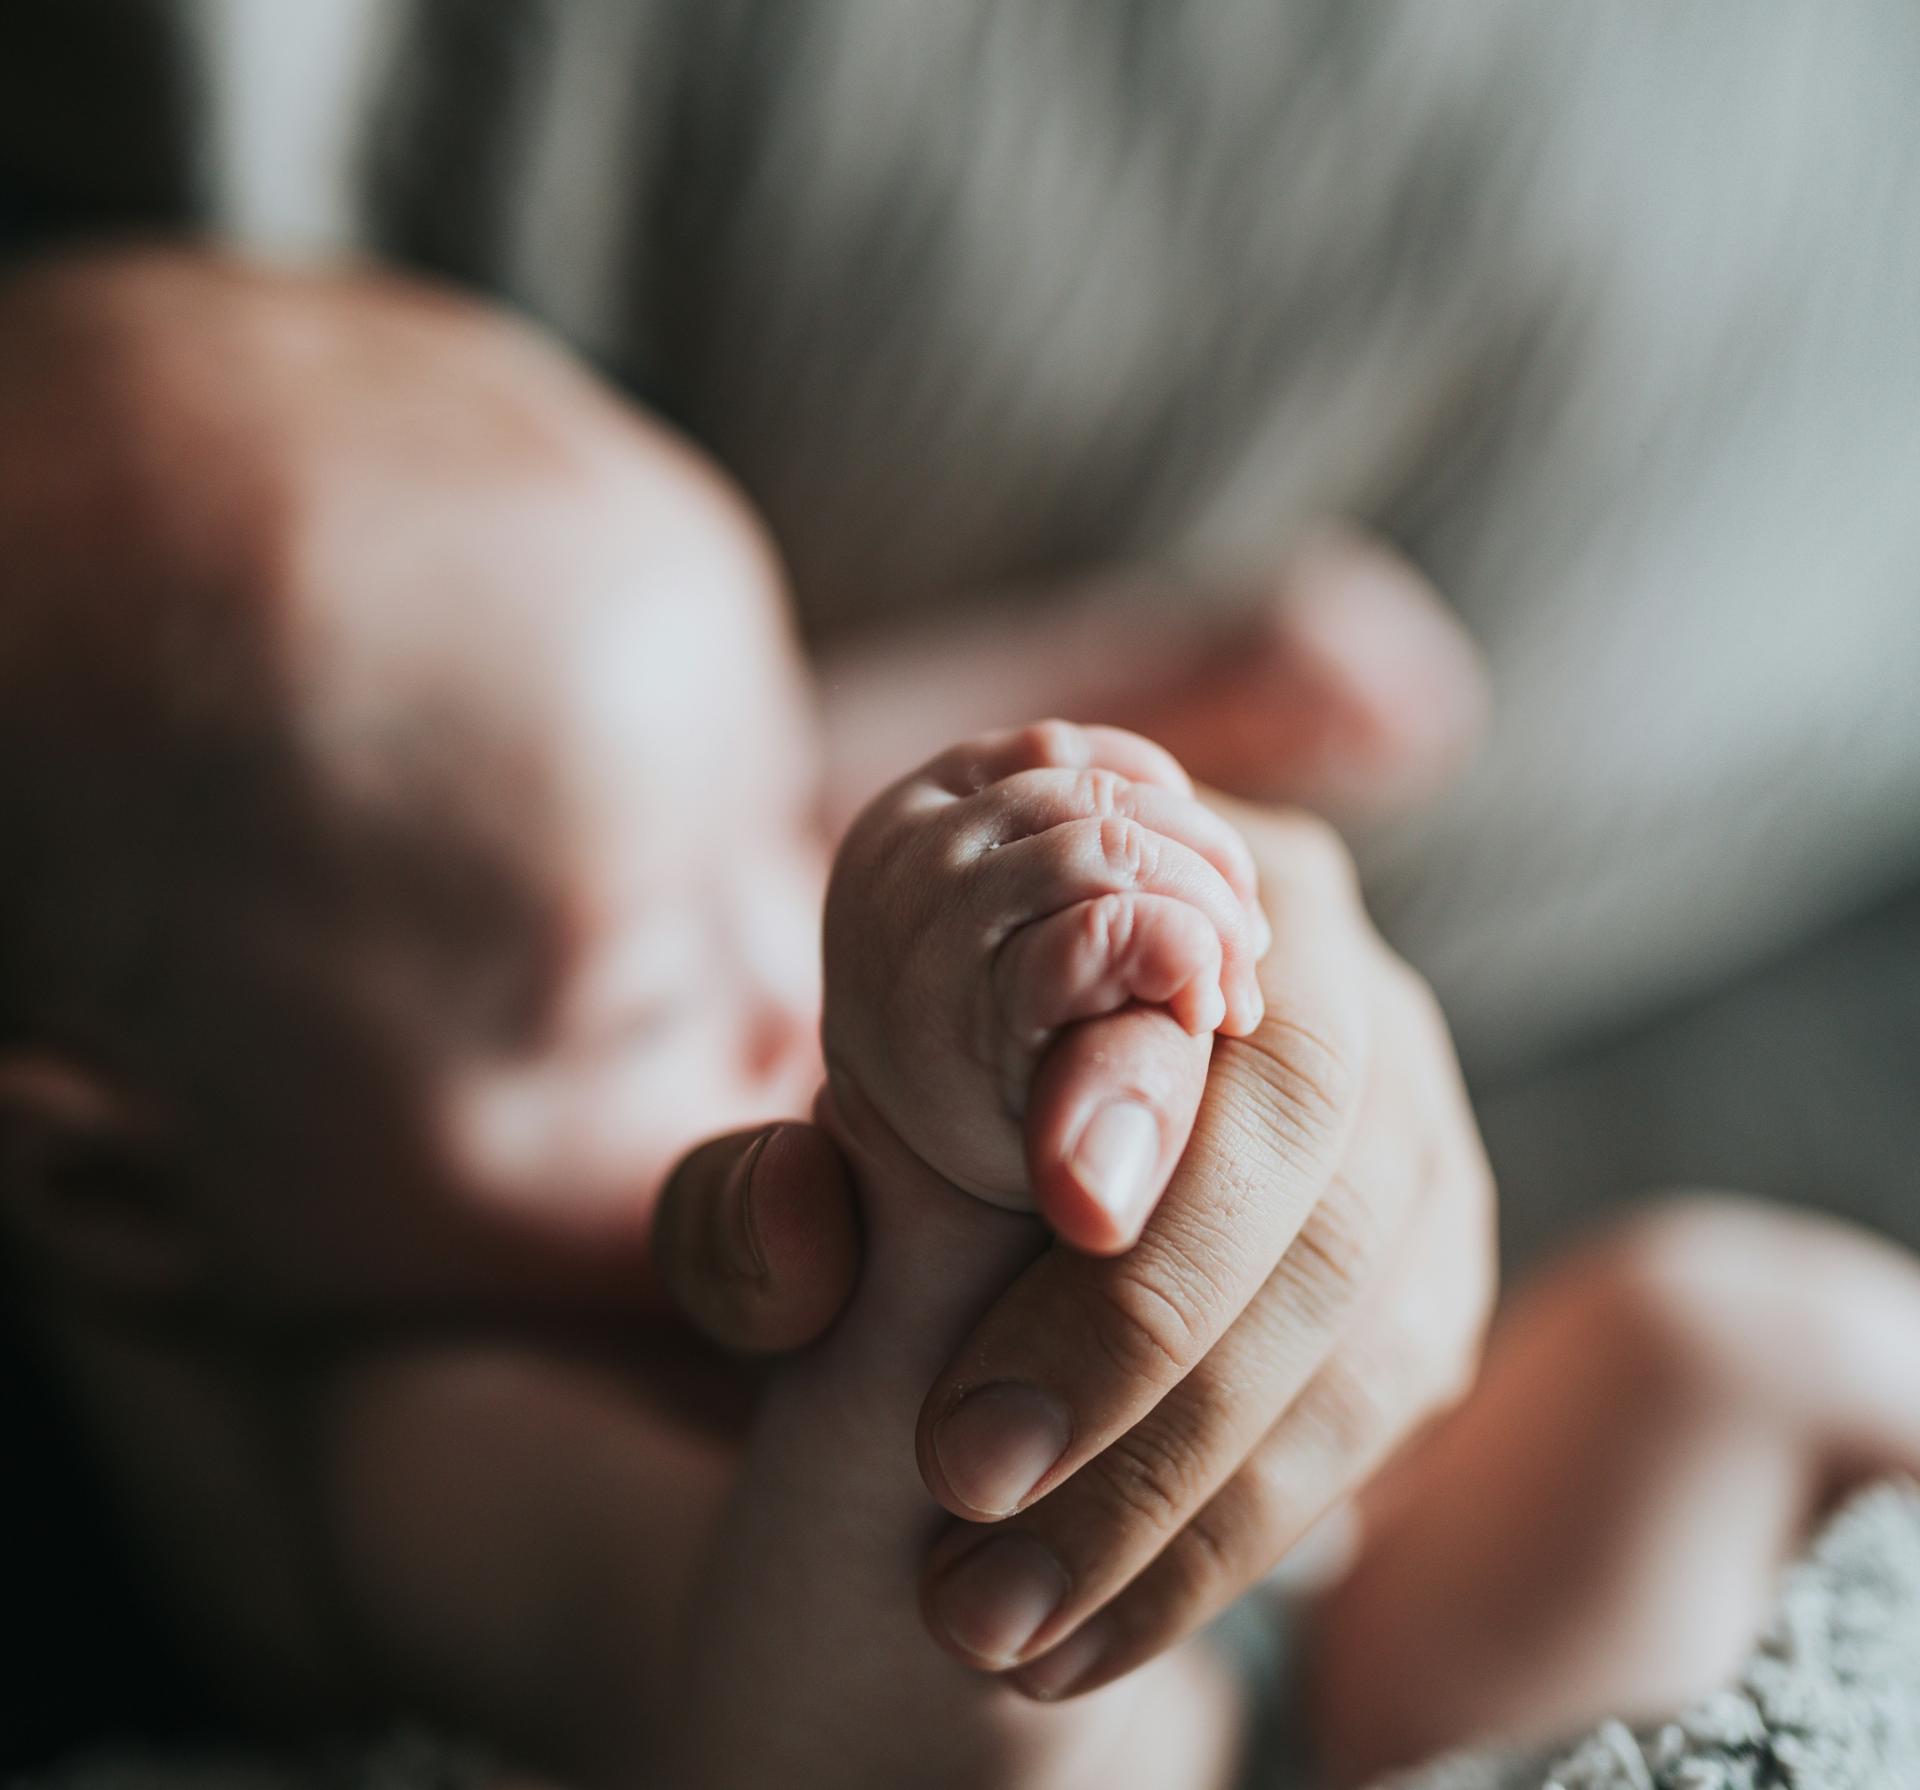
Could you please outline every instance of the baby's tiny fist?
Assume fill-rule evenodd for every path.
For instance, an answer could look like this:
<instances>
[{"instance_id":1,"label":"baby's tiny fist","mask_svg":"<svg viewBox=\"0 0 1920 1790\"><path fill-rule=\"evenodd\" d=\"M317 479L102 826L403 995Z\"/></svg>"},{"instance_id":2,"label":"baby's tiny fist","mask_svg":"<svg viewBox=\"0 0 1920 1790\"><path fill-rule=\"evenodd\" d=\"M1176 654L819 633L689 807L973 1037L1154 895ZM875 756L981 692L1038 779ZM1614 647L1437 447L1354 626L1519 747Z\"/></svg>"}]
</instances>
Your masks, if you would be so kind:
<instances>
[{"instance_id":1,"label":"baby's tiny fist","mask_svg":"<svg viewBox=\"0 0 1920 1790\"><path fill-rule=\"evenodd\" d=\"M1180 767L1156 745L1120 730L1049 722L958 746L886 792L856 821L837 862L828 898L825 1033L829 1071L846 1111L869 1110L941 1177L997 1205L1032 1207L1036 1182L1063 1171L1112 1222L1095 1228L1107 1247L1122 1247L1169 1175L1190 1128L1213 1032L1248 1033L1264 1010L1254 966L1270 935L1258 906L1252 859L1236 830L1198 800Z\"/></svg>"}]
</instances>

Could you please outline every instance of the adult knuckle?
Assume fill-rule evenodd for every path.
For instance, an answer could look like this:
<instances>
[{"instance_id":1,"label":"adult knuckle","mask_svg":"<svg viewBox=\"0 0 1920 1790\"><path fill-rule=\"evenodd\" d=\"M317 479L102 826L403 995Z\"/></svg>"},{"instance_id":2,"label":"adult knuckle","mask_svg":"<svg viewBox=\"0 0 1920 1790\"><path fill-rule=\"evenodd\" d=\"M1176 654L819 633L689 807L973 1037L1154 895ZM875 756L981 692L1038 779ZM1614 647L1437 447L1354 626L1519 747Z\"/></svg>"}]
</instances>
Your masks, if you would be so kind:
<instances>
[{"instance_id":1,"label":"adult knuckle","mask_svg":"<svg viewBox=\"0 0 1920 1790\"><path fill-rule=\"evenodd\" d=\"M1480 1334L1476 1332L1452 1346L1433 1351L1427 1402L1429 1410L1435 1415L1454 1410L1466 1400L1478 1378L1483 1354Z\"/></svg>"},{"instance_id":2,"label":"adult knuckle","mask_svg":"<svg viewBox=\"0 0 1920 1790\"><path fill-rule=\"evenodd\" d=\"M1174 1530L1199 1494L1194 1464L1184 1449L1162 1431L1142 1425L1110 1445L1102 1461L1101 1476L1106 1503L1118 1527L1159 1537Z\"/></svg>"},{"instance_id":3,"label":"adult knuckle","mask_svg":"<svg viewBox=\"0 0 1920 1790\"><path fill-rule=\"evenodd\" d=\"M1224 1530L1230 1513L1233 1536L1232 1562L1257 1572L1269 1568L1306 1528L1312 1513L1302 1511L1299 1490L1301 1475L1292 1451L1271 1442L1256 1451L1243 1466L1230 1488L1231 1496L1217 1501L1221 1509L1214 1525ZM1230 1544L1223 1535L1220 1545L1224 1554Z\"/></svg>"},{"instance_id":4,"label":"adult knuckle","mask_svg":"<svg viewBox=\"0 0 1920 1790\"><path fill-rule=\"evenodd\" d=\"M1287 868L1294 874L1349 895L1358 894L1359 883L1354 857L1337 829L1324 818L1303 810L1290 810L1275 819L1267 835L1272 851L1285 861Z\"/></svg>"},{"instance_id":5,"label":"adult knuckle","mask_svg":"<svg viewBox=\"0 0 1920 1790\"><path fill-rule=\"evenodd\" d=\"M1428 979L1397 954L1382 949L1383 974L1408 1029L1428 1042L1439 1042L1451 1051L1451 1031L1438 997Z\"/></svg>"},{"instance_id":6,"label":"adult knuckle","mask_svg":"<svg viewBox=\"0 0 1920 1790\"><path fill-rule=\"evenodd\" d=\"M1478 1342L1473 1336L1438 1341L1426 1324L1390 1311L1379 1320L1363 1361L1357 1364L1349 1401L1374 1435L1390 1438L1460 1401L1472 1384L1478 1361Z\"/></svg>"},{"instance_id":7,"label":"adult knuckle","mask_svg":"<svg viewBox=\"0 0 1920 1790\"><path fill-rule=\"evenodd\" d=\"M1370 1352L1365 1371L1341 1364L1328 1370L1318 1404L1318 1417L1333 1458L1349 1461L1371 1460L1388 1438L1396 1434L1412 1416L1411 1392L1401 1374L1389 1364L1389 1350L1383 1347Z\"/></svg>"},{"instance_id":8,"label":"adult knuckle","mask_svg":"<svg viewBox=\"0 0 1920 1790\"><path fill-rule=\"evenodd\" d=\"M1244 1066L1262 1125L1311 1150L1326 1149L1345 1129L1360 1095L1360 1072L1353 1050L1271 1004L1250 1049L1232 1052L1232 1061Z\"/></svg>"},{"instance_id":9,"label":"adult knuckle","mask_svg":"<svg viewBox=\"0 0 1920 1790\"><path fill-rule=\"evenodd\" d=\"M1335 1293L1355 1294L1371 1283L1380 1265L1387 1238L1387 1223L1379 1204L1341 1175L1336 1175L1326 1192L1304 1220L1291 1249L1318 1273L1314 1277Z\"/></svg>"},{"instance_id":10,"label":"adult knuckle","mask_svg":"<svg viewBox=\"0 0 1920 1790\"><path fill-rule=\"evenodd\" d=\"M1168 1551L1169 1566L1176 1582L1167 1601L1177 1610L1189 1610L1200 1605L1215 1602L1239 1589L1246 1575L1242 1534L1238 1523L1227 1519L1225 1500L1215 1500L1194 1515L1180 1534L1177 1547Z\"/></svg>"},{"instance_id":11,"label":"adult knuckle","mask_svg":"<svg viewBox=\"0 0 1920 1790\"><path fill-rule=\"evenodd\" d=\"M1168 1384L1182 1376L1196 1359L1198 1340L1195 1322L1153 1274L1136 1269L1123 1256L1099 1282L1090 1333L1112 1367L1129 1383Z\"/></svg>"}]
</instances>

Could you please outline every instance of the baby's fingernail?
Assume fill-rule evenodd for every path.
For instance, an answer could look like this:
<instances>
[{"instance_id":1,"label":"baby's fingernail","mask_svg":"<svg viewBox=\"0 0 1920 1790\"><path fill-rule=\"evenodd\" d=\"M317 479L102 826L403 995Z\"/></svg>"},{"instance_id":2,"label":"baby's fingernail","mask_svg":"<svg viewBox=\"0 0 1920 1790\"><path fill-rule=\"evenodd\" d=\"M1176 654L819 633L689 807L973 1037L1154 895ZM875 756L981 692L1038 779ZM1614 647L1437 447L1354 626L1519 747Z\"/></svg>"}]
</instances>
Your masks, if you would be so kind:
<instances>
[{"instance_id":1,"label":"baby's fingernail","mask_svg":"<svg viewBox=\"0 0 1920 1790\"><path fill-rule=\"evenodd\" d=\"M1217 984L1211 984L1200 994L1193 1031L1197 1036L1217 1031L1225 1022L1228 1011L1228 1003L1223 989Z\"/></svg>"},{"instance_id":2,"label":"baby's fingernail","mask_svg":"<svg viewBox=\"0 0 1920 1790\"><path fill-rule=\"evenodd\" d=\"M1265 1008L1264 997L1257 974L1249 970L1247 975L1242 1022L1242 1035L1249 1035L1257 1028L1264 1017Z\"/></svg>"},{"instance_id":3,"label":"baby's fingernail","mask_svg":"<svg viewBox=\"0 0 1920 1790\"><path fill-rule=\"evenodd\" d=\"M1055 1700L1071 1691L1094 1670L1105 1650L1106 1640L1102 1623L1097 1618L1085 1625L1049 1652L1020 1671L1013 1682L1023 1693L1042 1702Z\"/></svg>"},{"instance_id":4,"label":"baby's fingernail","mask_svg":"<svg viewBox=\"0 0 1920 1790\"><path fill-rule=\"evenodd\" d=\"M1010 1382L990 1385L970 1394L940 1420L933 1433L933 1450L949 1489L973 1511L995 1518L1016 1510L1065 1452L1071 1437L1071 1418L1055 1399L1033 1386Z\"/></svg>"},{"instance_id":5,"label":"baby's fingernail","mask_svg":"<svg viewBox=\"0 0 1920 1790\"><path fill-rule=\"evenodd\" d=\"M1015 1532L993 1536L965 1556L934 1585L929 1600L932 1615L956 1646L975 1659L992 1666L1011 1665L1025 1645L1061 1604L1069 1587L1067 1575L1052 1553L1032 1535Z\"/></svg>"},{"instance_id":6,"label":"baby's fingernail","mask_svg":"<svg viewBox=\"0 0 1920 1790\"><path fill-rule=\"evenodd\" d=\"M1120 1101L1100 1109L1083 1130L1068 1165L1080 1187L1124 1230L1129 1230L1142 1205L1151 1197L1160 1154L1160 1137L1157 1119L1150 1108L1133 1101Z\"/></svg>"},{"instance_id":7,"label":"baby's fingernail","mask_svg":"<svg viewBox=\"0 0 1920 1790\"><path fill-rule=\"evenodd\" d=\"M1256 902L1250 909L1253 950L1256 958L1263 958L1271 947L1273 940L1273 929L1263 907Z\"/></svg>"}]
</instances>

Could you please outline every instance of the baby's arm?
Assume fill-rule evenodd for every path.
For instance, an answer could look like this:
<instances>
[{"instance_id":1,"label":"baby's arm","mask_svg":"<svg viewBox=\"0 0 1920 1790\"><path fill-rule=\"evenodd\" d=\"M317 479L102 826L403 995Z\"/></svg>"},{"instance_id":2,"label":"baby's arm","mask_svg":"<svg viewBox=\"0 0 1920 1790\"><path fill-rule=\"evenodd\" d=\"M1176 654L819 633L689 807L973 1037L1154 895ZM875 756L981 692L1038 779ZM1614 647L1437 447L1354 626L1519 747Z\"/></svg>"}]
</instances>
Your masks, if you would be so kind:
<instances>
[{"instance_id":1,"label":"baby's arm","mask_svg":"<svg viewBox=\"0 0 1920 1790\"><path fill-rule=\"evenodd\" d=\"M1879 1473L1920 1474L1920 1262L1884 1242L1822 1218L1720 1198L1676 1201L1575 1254L1521 1296L1496 1333L1484 1377L1470 1400L1364 1498L1366 1541L1352 1572L1319 1609L1309 1650L1309 1706L1331 1783L1357 1783L1447 1749L1478 1743L1537 1744L1575 1733L1604 1717L1660 1718L1724 1684L1752 1644L1781 1567L1834 1499Z\"/></svg>"},{"instance_id":2,"label":"baby's arm","mask_svg":"<svg viewBox=\"0 0 1920 1790\"><path fill-rule=\"evenodd\" d=\"M915 1589L928 1545L949 1520L926 1493L914 1460L914 1424L925 1391L982 1310L1047 1243L1030 1205L1025 1164L1117 1097L1094 1056L1046 1054L1056 1032L1125 1010L1131 1023L1154 1024L1167 1085L1187 1088L1187 1116L1197 1104L1212 1028L1249 1029L1258 1020L1251 867L1236 835L1196 802L1172 761L1133 737L1090 728L1065 734L1079 766L1033 761L1046 734L1026 731L951 752L882 797L849 835L829 898L826 1031L830 1084L821 1106L855 1166L866 1229L864 1277L841 1323L770 1390L699 1616L681 1781L688 1785L901 1786L1208 1786L1230 1773L1238 1732L1227 1682L1199 1648L1182 1649L1100 1694L1043 1708L953 1657L929 1637ZM1021 1543L984 1532L967 1595L942 1603L955 1647L990 1665L1046 1624L1058 1585L1020 1579ZM1155 1137L1145 1172L1163 1182L1185 1139Z\"/></svg>"}]
</instances>

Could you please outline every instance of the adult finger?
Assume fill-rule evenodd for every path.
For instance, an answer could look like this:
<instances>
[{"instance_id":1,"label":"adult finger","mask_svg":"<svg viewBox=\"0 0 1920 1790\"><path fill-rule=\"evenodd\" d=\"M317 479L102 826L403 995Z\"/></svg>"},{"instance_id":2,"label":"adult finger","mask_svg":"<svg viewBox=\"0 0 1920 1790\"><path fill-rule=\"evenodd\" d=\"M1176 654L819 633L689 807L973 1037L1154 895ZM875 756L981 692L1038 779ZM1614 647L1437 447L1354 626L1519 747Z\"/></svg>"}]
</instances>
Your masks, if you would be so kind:
<instances>
[{"instance_id":1,"label":"adult finger","mask_svg":"<svg viewBox=\"0 0 1920 1790\"><path fill-rule=\"evenodd\" d=\"M665 1187L653 1231L658 1271L669 1295L704 1336L723 1347L746 1352L781 1352L801 1347L823 1333L849 1297L858 1268L858 1231L853 1191L840 1153L824 1132L809 1124L789 1122L724 1136L696 1148L674 1170Z\"/></svg>"},{"instance_id":2,"label":"adult finger","mask_svg":"<svg viewBox=\"0 0 1920 1790\"><path fill-rule=\"evenodd\" d=\"M1255 1450L1264 1434L1314 1377L1398 1246L1432 1158L1421 1139L1404 1148L1401 1133L1419 1124L1418 1116L1400 1111L1401 1091L1390 1077L1379 1077L1364 1106L1352 1150L1262 1287L1212 1350L1140 1421L1066 1482L1010 1522L984 1530L965 1525L943 1540L928 1564L926 1603L936 1625L948 1610L963 1614L972 1632L948 1626L946 1643L983 1663L1003 1667L1050 1649L1117 1595L1179 1535ZM1066 1589L1044 1621L1011 1638L983 1632L996 1604L976 1588L998 1589L1009 1612L1026 1617L1034 1607L997 1561L1012 1556ZM1001 1640L997 1654L980 1643Z\"/></svg>"},{"instance_id":3,"label":"adult finger","mask_svg":"<svg viewBox=\"0 0 1920 1790\"><path fill-rule=\"evenodd\" d=\"M1124 1256L1101 1260L1060 1248L1047 1252L987 1313L932 1389L922 1412L917 1451L929 1490L954 1514L981 1521L1018 1511L1078 1469L1136 1423L1207 1354L1264 1284L1339 1166L1356 1119L1371 1040L1364 937L1345 855L1318 823L1246 817L1277 942L1262 966L1267 1015L1249 1039L1219 1039L1194 1138L1138 1243Z\"/></svg>"},{"instance_id":4,"label":"adult finger","mask_svg":"<svg viewBox=\"0 0 1920 1790\"><path fill-rule=\"evenodd\" d=\"M1468 633L1418 569L1383 542L1343 525L1325 525L1297 545L1262 596L1235 614L1210 652L1146 686L1135 704L1111 704L1104 710L1164 742L1197 778L1261 801L1300 803L1319 812L1357 817L1407 810L1431 798L1457 774L1483 732L1489 703L1486 670Z\"/></svg>"},{"instance_id":5,"label":"adult finger","mask_svg":"<svg viewBox=\"0 0 1920 1790\"><path fill-rule=\"evenodd\" d=\"M1029 1091L1025 1135L1028 1170L1038 1209L1058 1239L1074 1250L1109 1256L1132 1247L1187 1145L1203 1094L1212 1044L1210 1035L1192 1035L1164 1008L1136 1007L1074 1025L1055 1040L1042 1060Z\"/></svg>"},{"instance_id":6,"label":"adult finger","mask_svg":"<svg viewBox=\"0 0 1920 1790\"><path fill-rule=\"evenodd\" d=\"M1357 1492L1400 1447L1463 1394L1472 1377L1492 1296L1491 1197L1471 1175L1450 1171L1423 1193L1389 1266L1358 1307L1335 1349L1221 1488L1179 1522L1153 1561L1107 1605L1073 1630L1056 1623L1053 1633L1064 1637L1014 1674L1012 1683L1043 1701L1082 1693L1117 1678L1209 1622L1263 1575L1334 1506Z\"/></svg>"}]
</instances>

